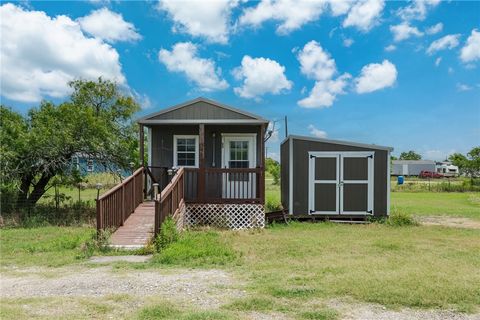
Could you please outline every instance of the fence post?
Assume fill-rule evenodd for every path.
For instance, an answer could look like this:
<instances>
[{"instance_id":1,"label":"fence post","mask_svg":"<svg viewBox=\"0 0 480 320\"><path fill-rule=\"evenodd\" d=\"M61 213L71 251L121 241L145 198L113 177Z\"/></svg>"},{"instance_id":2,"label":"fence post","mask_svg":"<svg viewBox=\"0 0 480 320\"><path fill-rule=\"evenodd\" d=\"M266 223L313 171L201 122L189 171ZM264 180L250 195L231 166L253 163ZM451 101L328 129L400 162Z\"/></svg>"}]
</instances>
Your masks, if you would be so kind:
<instances>
[{"instance_id":1,"label":"fence post","mask_svg":"<svg viewBox=\"0 0 480 320\"><path fill-rule=\"evenodd\" d=\"M136 205L136 188L135 177L134 175L132 179L133 189L133 205L135 211Z\"/></svg>"},{"instance_id":2,"label":"fence post","mask_svg":"<svg viewBox=\"0 0 480 320\"><path fill-rule=\"evenodd\" d=\"M121 219L121 225L122 227L126 219L125 218L126 215L125 210L125 186L126 185L122 184L122 191L121 195L122 199L121 204L121 212L122 210Z\"/></svg>"}]
</instances>

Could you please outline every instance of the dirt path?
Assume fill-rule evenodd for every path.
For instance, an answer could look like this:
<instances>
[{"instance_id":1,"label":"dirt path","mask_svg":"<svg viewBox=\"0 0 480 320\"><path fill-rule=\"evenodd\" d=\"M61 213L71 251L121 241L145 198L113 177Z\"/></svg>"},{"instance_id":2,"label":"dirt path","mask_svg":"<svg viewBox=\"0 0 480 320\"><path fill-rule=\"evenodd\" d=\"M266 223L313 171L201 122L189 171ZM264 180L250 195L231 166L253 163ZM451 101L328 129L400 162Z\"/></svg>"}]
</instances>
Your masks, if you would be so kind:
<instances>
[{"instance_id":1,"label":"dirt path","mask_svg":"<svg viewBox=\"0 0 480 320\"><path fill-rule=\"evenodd\" d=\"M425 225L430 225L443 226L459 228L480 229L480 221L472 219L460 217L440 216L426 216L422 217L417 217L419 222Z\"/></svg>"},{"instance_id":2,"label":"dirt path","mask_svg":"<svg viewBox=\"0 0 480 320\"><path fill-rule=\"evenodd\" d=\"M145 270L123 269L117 270L108 265L93 267L85 265L53 269L47 268L18 268L14 273L2 274L0 280L0 299L8 299L12 301L19 299L37 298L43 301L30 306L25 302L20 302L23 309L27 308L31 317L71 317L73 311L80 318L92 318L91 314L84 314L85 307L81 299L91 301L101 301L114 305L110 318L128 318L130 314L152 301L170 301L175 304L188 306L192 309L203 310L214 310L239 298L245 298L250 295L242 289L244 285L230 273L222 270L154 269ZM480 314L470 315L451 311L431 310L417 310L405 308L400 310L391 310L378 305L331 299L333 300L317 301L337 311L340 319L359 320L436 320L443 319L466 320L480 320ZM261 319L265 320L282 319L291 319L292 315L275 312L265 313L252 311L241 314L243 319ZM117 299L122 299L123 294L126 300L111 302Z\"/></svg>"},{"instance_id":3,"label":"dirt path","mask_svg":"<svg viewBox=\"0 0 480 320\"><path fill-rule=\"evenodd\" d=\"M336 310L342 315L340 319L349 320L443 320L447 319L456 320L480 320L480 314L465 314L452 311L434 310L416 310L407 308L403 308L399 310L391 310L379 305L371 304L346 302L338 300L331 300L326 305Z\"/></svg>"},{"instance_id":4,"label":"dirt path","mask_svg":"<svg viewBox=\"0 0 480 320\"><path fill-rule=\"evenodd\" d=\"M226 301L244 296L244 291L232 287L239 283L229 273L219 270L190 270L160 271L155 270L141 271L131 269L120 272L112 272L111 266L104 266L93 268L76 268L73 273L66 270L59 270L59 277L45 277L38 274L21 276L18 271L15 275L2 275L0 282L0 298L55 297L96 297L110 295L127 294L133 296L162 296L182 302L186 302L200 308L205 309L217 308ZM40 274L43 270L37 270Z\"/></svg>"}]
</instances>

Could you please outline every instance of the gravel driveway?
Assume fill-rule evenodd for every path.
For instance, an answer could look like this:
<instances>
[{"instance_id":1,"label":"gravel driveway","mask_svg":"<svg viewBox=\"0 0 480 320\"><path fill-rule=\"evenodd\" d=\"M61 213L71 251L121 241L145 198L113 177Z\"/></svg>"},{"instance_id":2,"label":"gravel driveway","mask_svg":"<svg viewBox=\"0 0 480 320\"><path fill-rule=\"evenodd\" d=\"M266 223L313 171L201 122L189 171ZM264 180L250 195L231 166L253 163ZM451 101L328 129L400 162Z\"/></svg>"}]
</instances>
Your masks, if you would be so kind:
<instances>
[{"instance_id":1,"label":"gravel driveway","mask_svg":"<svg viewBox=\"0 0 480 320\"><path fill-rule=\"evenodd\" d=\"M198 307L207 309L216 308L227 301L244 296L244 291L231 287L238 282L228 273L221 270L179 270L165 272L154 270L143 271L135 270L127 270L120 272L112 272L110 265L93 268L76 268L73 272L61 271L58 277L45 277L37 274L13 275L2 275L0 282L1 287L0 298L16 298L60 296L65 297L73 296L78 297L96 297L117 294L126 294L134 296L162 296L181 301L187 301Z\"/></svg>"}]
</instances>

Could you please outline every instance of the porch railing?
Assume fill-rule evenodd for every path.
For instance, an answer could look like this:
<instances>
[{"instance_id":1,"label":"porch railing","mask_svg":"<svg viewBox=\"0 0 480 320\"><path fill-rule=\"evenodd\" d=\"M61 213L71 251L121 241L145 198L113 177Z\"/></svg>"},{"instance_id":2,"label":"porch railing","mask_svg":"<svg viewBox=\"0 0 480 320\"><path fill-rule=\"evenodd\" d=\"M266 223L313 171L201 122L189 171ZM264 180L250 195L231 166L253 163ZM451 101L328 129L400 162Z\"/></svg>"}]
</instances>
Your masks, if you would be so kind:
<instances>
[{"instance_id":1,"label":"porch railing","mask_svg":"<svg viewBox=\"0 0 480 320\"><path fill-rule=\"evenodd\" d=\"M117 228L123 225L125 221L136 208L139 204L143 202L144 168L142 167L135 171L132 175L127 178L121 183L114 187L98 198L96 202L97 220L97 229L98 231L110 228Z\"/></svg>"},{"instance_id":2,"label":"porch railing","mask_svg":"<svg viewBox=\"0 0 480 320\"><path fill-rule=\"evenodd\" d=\"M203 170L198 168L185 168L185 202L196 203L258 203L262 204L264 201L264 182L263 170L260 168L204 168Z\"/></svg>"},{"instance_id":3,"label":"porch railing","mask_svg":"<svg viewBox=\"0 0 480 320\"><path fill-rule=\"evenodd\" d=\"M154 198L155 204L155 216L154 233L158 234L160 227L168 215L176 217L184 204L184 168L180 168L172 179L162 191Z\"/></svg>"}]
</instances>

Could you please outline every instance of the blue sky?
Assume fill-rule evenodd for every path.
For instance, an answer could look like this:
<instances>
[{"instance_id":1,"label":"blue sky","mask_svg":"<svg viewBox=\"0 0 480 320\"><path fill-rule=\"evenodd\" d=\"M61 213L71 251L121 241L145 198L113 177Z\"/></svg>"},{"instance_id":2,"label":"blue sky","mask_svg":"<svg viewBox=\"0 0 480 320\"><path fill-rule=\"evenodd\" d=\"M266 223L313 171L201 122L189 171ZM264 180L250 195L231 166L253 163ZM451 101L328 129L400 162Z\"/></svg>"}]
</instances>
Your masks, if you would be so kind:
<instances>
[{"instance_id":1,"label":"blue sky","mask_svg":"<svg viewBox=\"0 0 480 320\"><path fill-rule=\"evenodd\" d=\"M394 155L407 150L416 150L429 159L442 159L451 152L466 152L480 143L480 2L442 2L436 1L384 2L380 0L364 0L355 2L273 1L257 2L187 2L171 1L149 2L94 1L80 2L37 2L3 3L0 13L2 38L1 47L1 102L22 112L37 105L42 98L60 102L68 96L67 81L76 78L94 78L100 75L118 81L126 91L135 96L143 106L142 115L200 96L207 97L260 115L271 120L279 120L275 137L268 144L269 155L278 158L279 143L284 137L283 116L288 116L289 133L380 144L395 147Z\"/></svg>"}]
</instances>

